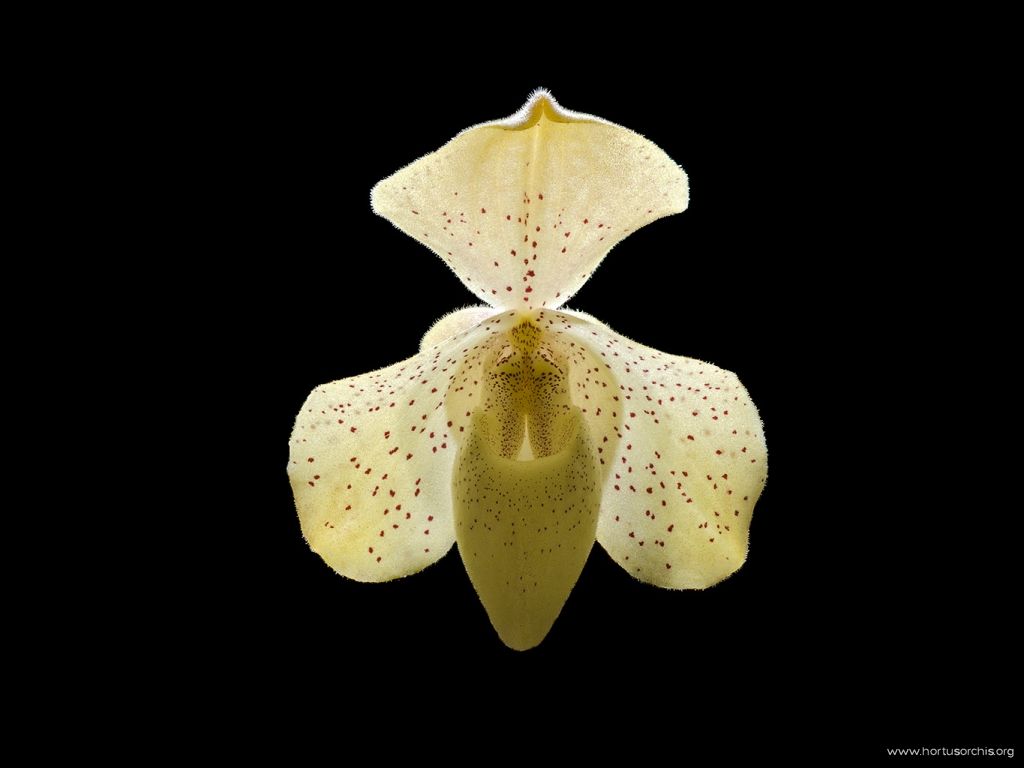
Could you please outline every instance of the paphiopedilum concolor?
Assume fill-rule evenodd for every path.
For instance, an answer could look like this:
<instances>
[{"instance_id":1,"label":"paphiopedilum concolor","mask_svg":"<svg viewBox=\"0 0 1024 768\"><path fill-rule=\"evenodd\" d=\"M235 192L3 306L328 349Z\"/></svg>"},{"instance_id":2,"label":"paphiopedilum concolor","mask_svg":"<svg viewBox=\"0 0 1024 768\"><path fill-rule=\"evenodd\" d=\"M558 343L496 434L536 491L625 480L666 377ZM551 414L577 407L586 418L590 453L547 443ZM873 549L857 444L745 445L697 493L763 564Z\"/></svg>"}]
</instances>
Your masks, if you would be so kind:
<instances>
[{"instance_id":1,"label":"paphiopedilum concolor","mask_svg":"<svg viewBox=\"0 0 1024 768\"><path fill-rule=\"evenodd\" d=\"M596 540L631 576L659 587L701 590L736 572L746 558L750 517L766 478L766 447L758 412L735 375L708 363L664 353L626 339L590 315L562 308L616 243L641 226L688 207L687 174L659 148L636 133L598 118L565 110L545 91L537 91L513 117L468 128L445 145L375 185L371 199L373 210L438 254L484 304L445 315L424 335L418 355L381 370L321 385L310 394L295 422L288 467L303 533L311 547L338 573L358 581L381 582L415 573L443 557L455 543L489 618L504 643L517 650L542 642L567 599Z\"/></svg>"}]
</instances>

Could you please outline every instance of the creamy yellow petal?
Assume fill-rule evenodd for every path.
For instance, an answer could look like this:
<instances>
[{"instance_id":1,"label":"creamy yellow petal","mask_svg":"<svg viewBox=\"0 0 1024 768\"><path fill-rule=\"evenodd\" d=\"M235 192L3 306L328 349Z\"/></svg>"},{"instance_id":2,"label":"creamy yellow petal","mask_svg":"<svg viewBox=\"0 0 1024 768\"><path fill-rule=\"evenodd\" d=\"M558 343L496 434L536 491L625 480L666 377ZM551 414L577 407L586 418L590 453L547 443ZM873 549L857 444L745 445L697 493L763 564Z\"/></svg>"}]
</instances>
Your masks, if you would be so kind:
<instances>
[{"instance_id":1,"label":"creamy yellow petal","mask_svg":"<svg viewBox=\"0 0 1024 768\"><path fill-rule=\"evenodd\" d=\"M289 473L303 533L311 547L337 572L359 581L385 581L419 571L445 554L454 542L451 488L456 441L470 422L470 412L481 395L459 375L480 366L477 358L489 352L488 340L501 336L513 320L510 312L450 337L403 362L375 372L337 381L313 389L298 415L290 443ZM445 399L467 406L460 412L448 411Z\"/></svg>"},{"instance_id":2,"label":"creamy yellow petal","mask_svg":"<svg viewBox=\"0 0 1024 768\"><path fill-rule=\"evenodd\" d=\"M759 413L736 375L705 362L669 355L641 345L582 318L544 310L536 321L564 345L571 339L600 360L604 375L617 383L609 406L618 422L591 430L610 436L605 454L612 470L605 478L597 539L615 560L635 578L660 586L681 589L707 587L727 577L741 566L746 557L751 514L767 477L767 451Z\"/></svg>"},{"instance_id":3,"label":"creamy yellow petal","mask_svg":"<svg viewBox=\"0 0 1024 768\"><path fill-rule=\"evenodd\" d=\"M560 306L579 289L611 247L633 231L658 218L686 209L688 198L687 177L680 167L654 144L631 130L561 108L547 91L537 91L520 111L508 119L467 129L437 151L422 158L377 184L370 197L375 211L438 254L479 298L495 307L524 309Z\"/></svg>"}]
</instances>

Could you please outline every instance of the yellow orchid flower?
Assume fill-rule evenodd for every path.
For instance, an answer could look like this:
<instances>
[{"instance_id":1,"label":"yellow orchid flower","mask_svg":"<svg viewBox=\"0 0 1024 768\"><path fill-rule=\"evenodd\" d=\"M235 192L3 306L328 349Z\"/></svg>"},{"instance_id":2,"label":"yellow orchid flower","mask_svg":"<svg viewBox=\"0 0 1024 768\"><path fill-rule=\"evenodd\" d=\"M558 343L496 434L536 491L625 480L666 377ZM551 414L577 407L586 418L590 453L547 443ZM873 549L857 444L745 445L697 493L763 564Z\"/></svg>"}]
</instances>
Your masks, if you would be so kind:
<instances>
[{"instance_id":1,"label":"yellow orchid flower","mask_svg":"<svg viewBox=\"0 0 1024 768\"><path fill-rule=\"evenodd\" d=\"M377 184L371 195L373 210L438 254L485 304L442 317L424 336L418 355L387 368L323 385L312 391L295 421L288 468L303 533L310 546L338 573L361 582L382 582L415 573L442 558L456 542L466 570L501 640L514 650L535 647L547 635L579 576L596 539L631 576L659 587L700 590L726 578L744 563L752 511L765 482L767 452L758 412L735 375L707 363L663 353L630 341L588 315L562 308L616 243L640 226L688 207L686 173L655 144L626 128L561 108L549 93L540 89L510 118L469 128L445 145Z\"/></svg>"}]
</instances>

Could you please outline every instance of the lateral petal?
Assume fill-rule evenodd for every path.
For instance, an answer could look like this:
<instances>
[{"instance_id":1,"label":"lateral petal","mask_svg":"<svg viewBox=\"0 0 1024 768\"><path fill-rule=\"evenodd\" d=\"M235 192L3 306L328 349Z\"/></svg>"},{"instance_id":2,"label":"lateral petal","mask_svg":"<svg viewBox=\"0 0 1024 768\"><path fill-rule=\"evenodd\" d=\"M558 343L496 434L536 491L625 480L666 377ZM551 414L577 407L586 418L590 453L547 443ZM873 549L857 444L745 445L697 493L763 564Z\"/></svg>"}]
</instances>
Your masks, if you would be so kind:
<instances>
[{"instance_id":1,"label":"lateral petal","mask_svg":"<svg viewBox=\"0 0 1024 768\"><path fill-rule=\"evenodd\" d=\"M302 529L308 544L338 573L360 581L385 581L417 572L444 556L454 541L451 485L457 436L467 427L471 410L479 396L465 381L488 350L488 339L496 338L511 321L510 312L465 330L403 362L378 371L325 384L313 390L298 415L291 439L288 469Z\"/></svg>"},{"instance_id":2,"label":"lateral petal","mask_svg":"<svg viewBox=\"0 0 1024 768\"><path fill-rule=\"evenodd\" d=\"M668 354L640 345L604 327L575 316L543 311L539 323L558 318L553 327L597 356L618 385L613 407L621 421L614 429L612 471L605 480L596 538L615 560L635 578L663 587L680 589L705 588L729 576L745 562L751 516L767 477L767 451L761 420L751 399L735 374L704 362Z\"/></svg>"}]
</instances>

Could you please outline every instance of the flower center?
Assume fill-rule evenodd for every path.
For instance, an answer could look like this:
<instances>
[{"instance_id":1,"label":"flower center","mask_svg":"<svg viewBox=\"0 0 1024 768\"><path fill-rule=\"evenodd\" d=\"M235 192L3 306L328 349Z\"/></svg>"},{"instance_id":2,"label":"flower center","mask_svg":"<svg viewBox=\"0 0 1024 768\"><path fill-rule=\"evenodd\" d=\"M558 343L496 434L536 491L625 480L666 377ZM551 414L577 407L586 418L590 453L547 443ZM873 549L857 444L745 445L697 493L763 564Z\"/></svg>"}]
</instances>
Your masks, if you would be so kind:
<instances>
[{"instance_id":1,"label":"flower center","mask_svg":"<svg viewBox=\"0 0 1024 768\"><path fill-rule=\"evenodd\" d=\"M506 458L522 460L541 458L557 453L565 446L573 431L572 406L569 394L568 361L542 340L542 332L531 319L527 318L506 333L489 355L484 367L486 377L481 408L484 416L486 440L497 454Z\"/></svg>"}]
</instances>

